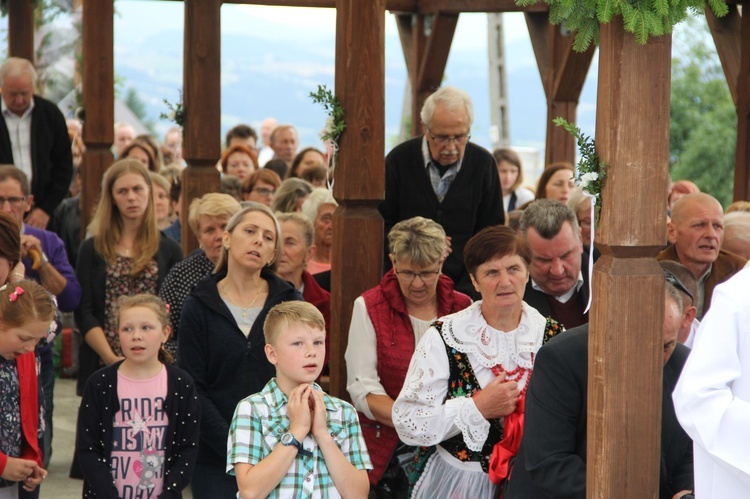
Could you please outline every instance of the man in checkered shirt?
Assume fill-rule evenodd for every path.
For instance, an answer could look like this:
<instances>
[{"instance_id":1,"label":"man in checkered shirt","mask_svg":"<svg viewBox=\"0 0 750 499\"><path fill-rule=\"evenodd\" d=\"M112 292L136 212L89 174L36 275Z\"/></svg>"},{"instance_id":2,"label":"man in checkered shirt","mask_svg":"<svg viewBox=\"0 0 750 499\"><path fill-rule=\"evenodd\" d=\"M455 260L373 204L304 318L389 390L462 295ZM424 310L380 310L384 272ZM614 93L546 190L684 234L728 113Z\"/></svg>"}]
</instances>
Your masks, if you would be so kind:
<instances>
[{"instance_id":1,"label":"man in checkered shirt","mask_svg":"<svg viewBox=\"0 0 750 499\"><path fill-rule=\"evenodd\" d=\"M369 489L367 470L372 469L355 408L346 402L326 394L314 382L321 372L325 355L325 324L322 314L309 303L298 301L280 303L269 312L264 324L267 359L276 366L276 375L261 391L241 401L235 410L228 437L227 473L236 476L239 490L238 497L307 497L314 498L366 497Z\"/></svg>"}]
</instances>

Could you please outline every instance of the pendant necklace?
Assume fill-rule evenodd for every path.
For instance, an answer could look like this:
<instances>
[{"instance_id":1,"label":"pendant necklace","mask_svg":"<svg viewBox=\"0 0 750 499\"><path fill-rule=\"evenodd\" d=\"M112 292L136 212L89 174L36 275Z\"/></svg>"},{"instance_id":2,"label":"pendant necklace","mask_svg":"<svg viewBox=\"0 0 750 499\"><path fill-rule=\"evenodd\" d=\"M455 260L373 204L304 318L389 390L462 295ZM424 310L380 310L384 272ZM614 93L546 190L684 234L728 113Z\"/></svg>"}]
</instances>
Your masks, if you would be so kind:
<instances>
[{"instance_id":1,"label":"pendant necklace","mask_svg":"<svg viewBox=\"0 0 750 499\"><path fill-rule=\"evenodd\" d=\"M252 308L258 297L260 293L264 281L261 277L258 288L256 291L256 295L247 307L243 307L237 303L235 301L228 290L226 282L222 285L222 289L225 294L229 300L234 306L238 307L241 311L241 315L243 319L247 320L247 314L248 310Z\"/></svg>"}]
</instances>

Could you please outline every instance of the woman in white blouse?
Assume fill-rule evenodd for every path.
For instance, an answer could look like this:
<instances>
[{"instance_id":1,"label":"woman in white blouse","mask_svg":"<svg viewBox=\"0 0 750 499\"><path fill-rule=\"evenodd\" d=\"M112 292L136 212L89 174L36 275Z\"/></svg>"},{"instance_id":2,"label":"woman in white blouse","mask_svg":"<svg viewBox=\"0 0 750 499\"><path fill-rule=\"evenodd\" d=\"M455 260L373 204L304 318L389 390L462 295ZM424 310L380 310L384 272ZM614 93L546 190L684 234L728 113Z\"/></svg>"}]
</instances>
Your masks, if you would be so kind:
<instances>
[{"instance_id":1,"label":"woman in white blouse","mask_svg":"<svg viewBox=\"0 0 750 499\"><path fill-rule=\"evenodd\" d=\"M415 485L413 497L436 498L470 497L475 498L496 498L499 484L507 473L508 458L515 454L517 447L503 442L506 451L492 457L493 449L508 433L520 440L520 415L523 409L523 398L536 353L541 346L550 326L542 315L522 301L529 274L530 252L525 242L508 227L496 226L483 229L468 242L464 250L465 263L474 285L483 298L463 311L442 318L426 332L413 355L402 391L393 405L392 420L401 440L410 445L431 447L431 453L423 452L423 469ZM492 466L494 476L491 481L489 471Z\"/></svg>"},{"instance_id":2,"label":"woman in white blouse","mask_svg":"<svg viewBox=\"0 0 750 499\"><path fill-rule=\"evenodd\" d=\"M363 433L374 467L369 476L373 490L378 488L390 497L399 492L399 457L410 451L399 440L391 420L391 410L394 400L402 388L407 369L416 344L437 317L462 310L471 304L469 297L453 289L453 281L440 272L446 251L446 235L441 225L420 216L397 223L388 234L390 254L393 267L376 287L366 292L355 300L346 355L348 375L348 389L355 407L359 410Z\"/></svg>"}]
</instances>

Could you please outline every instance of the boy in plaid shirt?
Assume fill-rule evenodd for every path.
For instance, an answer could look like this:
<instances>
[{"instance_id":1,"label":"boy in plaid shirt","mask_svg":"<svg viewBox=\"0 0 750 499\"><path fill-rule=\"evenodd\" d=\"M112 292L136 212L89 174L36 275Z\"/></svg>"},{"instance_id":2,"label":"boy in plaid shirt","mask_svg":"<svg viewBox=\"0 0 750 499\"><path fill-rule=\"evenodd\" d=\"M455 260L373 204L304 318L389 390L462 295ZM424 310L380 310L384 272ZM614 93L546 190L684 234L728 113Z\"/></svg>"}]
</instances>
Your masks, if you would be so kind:
<instances>
[{"instance_id":1,"label":"boy in plaid shirt","mask_svg":"<svg viewBox=\"0 0 750 499\"><path fill-rule=\"evenodd\" d=\"M227 473L236 475L239 491L238 497L314 497L318 498L367 497L369 489L367 470L372 468L360 427L356 410L348 403L324 393L314 381L320 375L325 355L325 323L322 315L313 305L298 300L279 304L270 310L264 324L267 360L276 366L276 377L271 379L262 391L244 399L238 404L231 423L228 440Z\"/></svg>"}]
</instances>

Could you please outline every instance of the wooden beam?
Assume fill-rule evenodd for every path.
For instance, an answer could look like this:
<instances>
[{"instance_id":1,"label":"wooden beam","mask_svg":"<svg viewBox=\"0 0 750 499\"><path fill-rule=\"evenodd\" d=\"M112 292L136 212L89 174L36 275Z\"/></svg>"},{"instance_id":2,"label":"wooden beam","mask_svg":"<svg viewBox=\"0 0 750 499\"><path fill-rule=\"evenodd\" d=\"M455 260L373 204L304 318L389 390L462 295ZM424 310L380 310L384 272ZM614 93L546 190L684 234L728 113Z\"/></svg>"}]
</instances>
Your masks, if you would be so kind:
<instances>
[{"instance_id":1,"label":"wooden beam","mask_svg":"<svg viewBox=\"0 0 750 499\"><path fill-rule=\"evenodd\" d=\"M737 84L737 107L738 121L734 185L734 201L750 199L750 15L743 15L741 21L741 53Z\"/></svg>"},{"instance_id":2,"label":"wooden beam","mask_svg":"<svg viewBox=\"0 0 750 499\"><path fill-rule=\"evenodd\" d=\"M185 22L183 94L186 115L183 130L183 153L188 166L183 172L181 217L183 254L187 254L197 248L197 241L191 233L187 219L190 201L209 192L219 192L220 176L215 165L221 154L220 133L221 103L220 69L221 42L219 29L221 0L185 0Z\"/></svg>"},{"instance_id":3,"label":"wooden beam","mask_svg":"<svg viewBox=\"0 0 750 499\"><path fill-rule=\"evenodd\" d=\"M652 37L646 45L639 45L632 34L625 32L622 19L618 16L601 27L596 130L597 153L610 166L603 194L603 206L597 240L602 256L594 267L593 304L590 318L587 441L587 497L605 497L658 498L659 483L663 358L664 277L654 257L665 241L666 213L664 202L668 182L671 36Z\"/></svg>"},{"instance_id":4,"label":"wooden beam","mask_svg":"<svg viewBox=\"0 0 750 499\"><path fill-rule=\"evenodd\" d=\"M85 112L83 132L83 139L86 145L86 151L81 172L82 185L81 194L81 225L84 229L89 223L99 197L103 174L113 161L113 156L110 150L114 139L114 90L113 35L114 6L113 0L87 1L82 11L83 93L83 104ZM84 236L86 230L80 232Z\"/></svg>"},{"instance_id":5,"label":"wooden beam","mask_svg":"<svg viewBox=\"0 0 750 499\"><path fill-rule=\"evenodd\" d=\"M578 102L595 50L593 45L584 52L575 52L572 47L573 34L563 33L560 26L550 24L548 12L532 13L526 12L525 17L547 101L545 165L560 162L575 163L576 147L574 138L562 128L555 126L552 120L560 116L570 122L575 122Z\"/></svg>"},{"instance_id":6,"label":"wooden beam","mask_svg":"<svg viewBox=\"0 0 750 499\"><path fill-rule=\"evenodd\" d=\"M408 71L412 92L412 135L416 136L422 133L419 115L424 102L428 96L440 87L458 18L458 14L440 14L426 16L417 14L405 14L398 17L398 27Z\"/></svg>"},{"instance_id":7,"label":"wooden beam","mask_svg":"<svg viewBox=\"0 0 750 499\"><path fill-rule=\"evenodd\" d=\"M20 57L28 60L34 63L34 0L10 0L7 5L8 7L8 55L12 57Z\"/></svg>"},{"instance_id":8,"label":"wooden beam","mask_svg":"<svg viewBox=\"0 0 750 499\"><path fill-rule=\"evenodd\" d=\"M441 12L448 13L474 12L478 13L491 12L543 12L548 11L548 6L542 2L525 7L520 7L516 5L514 0L463 0L459 2L452 0L386 0L386 10L393 12L408 13L433 14ZM228 4L299 7L317 8L336 8L336 0L224 0L223 3Z\"/></svg>"},{"instance_id":9,"label":"wooden beam","mask_svg":"<svg viewBox=\"0 0 750 499\"><path fill-rule=\"evenodd\" d=\"M334 245L332 257L332 273L330 361L330 392L335 396L347 398L344 353L347 347L353 302L363 292L377 284L382 277L383 247L383 221L376 208L384 196L385 182L384 150L385 94L385 0L337 0L335 93L344 108L347 127L340 140L340 148L335 174L334 196L340 204L334 215Z\"/></svg>"},{"instance_id":10,"label":"wooden beam","mask_svg":"<svg viewBox=\"0 0 750 499\"><path fill-rule=\"evenodd\" d=\"M706 6L705 13L706 19L711 32L734 103L738 105L738 78L740 71L741 50L742 42L742 18L736 5L728 5L729 10L727 15L718 19L710 8Z\"/></svg>"}]
</instances>

